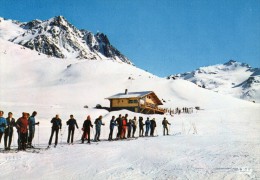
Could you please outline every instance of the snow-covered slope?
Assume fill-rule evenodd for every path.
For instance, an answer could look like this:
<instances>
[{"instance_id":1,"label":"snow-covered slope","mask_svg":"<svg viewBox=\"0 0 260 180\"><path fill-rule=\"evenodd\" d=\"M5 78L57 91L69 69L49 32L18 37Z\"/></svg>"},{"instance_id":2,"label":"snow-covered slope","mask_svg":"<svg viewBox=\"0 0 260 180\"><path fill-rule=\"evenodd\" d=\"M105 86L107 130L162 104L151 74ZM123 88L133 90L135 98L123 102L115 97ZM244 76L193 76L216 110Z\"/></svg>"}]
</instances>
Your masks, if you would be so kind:
<instances>
[{"instance_id":1,"label":"snow-covered slope","mask_svg":"<svg viewBox=\"0 0 260 180\"><path fill-rule=\"evenodd\" d=\"M107 59L114 60L127 63L132 64L130 60L122 54L114 47L110 43L108 38L105 34L101 33L94 34L86 30L79 30L71 24L62 16L58 16L44 21L39 20L35 20L25 23L21 23L16 21L6 20L0 17L0 37L10 40L12 42L19 44L36 51L52 56L60 58L71 58L95 60Z\"/></svg>"},{"instance_id":2,"label":"snow-covered slope","mask_svg":"<svg viewBox=\"0 0 260 180\"><path fill-rule=\"evenodd\" d=\"M40 121L40 126L36 128L36 132L33 144L38 147L46 147L50 134L51 127L50 120L55 114L59 114L63 122L63 127L60 134L58 147L38 153L31 153L25 152L0 154L0 179L151 179L256 179L260 177L260 156L259 151L260 127L259 116L260 108L259 104L250 102L224 95L199 87L193 83L183 80L169 80L161 78L128 64L116 61L90 61L86 60L78 61L69 57L65 62L61 59L45 55L0 38L0 109L7 113L12 111L16 119L20 117L22 112L28 112L37 111L36 121ZM92 123L99 115L103 115L104 127L102 125L101 140L107 139L109 131L109 122L112 116L127 113L131 119L135 116L155 118L157 122L156 133L158 137L153 138L147 137L129 141L101 142L96 145L79 144L81 135L80 129L75 131L75 142L74 146L66 144L67 132L66 122L72 113L77 120L80 128L88 115L92 116ZM125 110L112 112L91 108L99 104L109 107L109 101L104 98L120 92L124 92L125 88L129 91L153 91L165 102L163 106L168 108L200 106L202 110L189 114L180 114L173 117L168 114L162 115L146 115L130 112ZM164 116L171 122L170 131L171 136L162 136L162 127L161 122ZM15 130L12 149L17 147L17 134ZM94 128L91 132L91 139L95 132ZM17 29L12 34L21 33ZM0 148L4 148L3 139ZM117 129L112 136L116 137ZM86 104L89 108L83 108Z\"/></svg>"},{"instance_id":3,"label":"snow-covered slope","mask_svg":"<svg viewBox=\"0 0 260 180\"><path fill-rule=\"evenodd\" d=\"M190 81L198 85L207 89L213 90L213 91L239 98L251 101L260 102L260 69L251 67L247 64L238 62L231 59L229 62L212 66L202 67L194 71L181 74L172 75L167 78L170 79L182 79Z\"/></svg>"}]
</instances>

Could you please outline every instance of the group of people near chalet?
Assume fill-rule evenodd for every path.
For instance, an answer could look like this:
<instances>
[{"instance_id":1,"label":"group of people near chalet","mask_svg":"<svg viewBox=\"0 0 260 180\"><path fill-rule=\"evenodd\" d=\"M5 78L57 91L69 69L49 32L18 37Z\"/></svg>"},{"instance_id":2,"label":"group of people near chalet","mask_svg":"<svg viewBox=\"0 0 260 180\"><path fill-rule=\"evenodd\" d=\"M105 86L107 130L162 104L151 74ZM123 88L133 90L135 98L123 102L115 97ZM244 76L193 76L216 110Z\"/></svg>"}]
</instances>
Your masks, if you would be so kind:
<instances>
[{"instance_id":1,"label":"group of people near chalet","mask_svg":"<svg viewBox=\"0 0 260 180\"><path fill-rule=\"evenodd\" d=\"M37 114L36 110L31 114L23 112L21 117L16 121L13 117L12 112L9 112L7 118L3 118L4 112L0 110L0 144L4 133L4 144L5 150L10 150L10 146L12 142L14 126L17 130L18 136L17 142L18 146L18 150L24 150L27 148L33 148L32 143L35 133L35 126L41 124L35 121L35 117ZM155 132L156 124L155 118L151 119L148 117L144 122L143 117L140 116L138 121L136 117L129 119L127 113L123 117L120 113L117 118L113 115L110 121L109 128L110 130L108 139L109 141L123 139L132 138L136 138L135 134L138 126L139 126L139 137L149 136L155 136ZM55 148L58 143L58 138L59 132L62 127L62 121L58 114L51 120L52 125L50 138L48 143L49 147L52 143L53 136L55 135ZM90 143L91 129L93 126L90 115L87 117L83 124L82 129L83 133L81 139L82 144L86 139L88 144ZM77 122L72 114L69 119L66 123L68 127L68 134L67 143L71 143L73 144L75 128L79 129ZM101 130L101 126L105 125L102 121L102 117L101 115L94 121L95 129L94 141L100 141ZM163 128L163 135L169 135L168 125L172 125L167 121L165 117L162 122ZM116 136L113 140L113 133L116 126L117 131Z\"/></svg>"}]
</instances>

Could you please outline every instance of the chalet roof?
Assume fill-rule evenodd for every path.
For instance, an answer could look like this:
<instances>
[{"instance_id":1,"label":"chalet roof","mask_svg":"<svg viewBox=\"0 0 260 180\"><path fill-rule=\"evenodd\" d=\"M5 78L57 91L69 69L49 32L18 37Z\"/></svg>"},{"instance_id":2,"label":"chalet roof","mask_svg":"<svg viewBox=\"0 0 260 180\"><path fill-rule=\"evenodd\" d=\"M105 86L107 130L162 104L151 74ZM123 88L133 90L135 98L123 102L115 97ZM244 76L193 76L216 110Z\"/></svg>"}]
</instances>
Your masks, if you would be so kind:
<instances>
[{"instance_id":1,"label":"chalet roof","mask_svg":"<svg viewBox=\"0 0 260 180\"><path fill-rule=\"evenodd\" d=\"M141 98L149 94L152 94L155 98L157 102L158 105L162 105L162 102L160 100L153 91L144 91L140 92L128 92L127 94L123 93L119 93L112 96L105 98L108 99L121 99L136 98Z\"/></svg>"}]
</instances>

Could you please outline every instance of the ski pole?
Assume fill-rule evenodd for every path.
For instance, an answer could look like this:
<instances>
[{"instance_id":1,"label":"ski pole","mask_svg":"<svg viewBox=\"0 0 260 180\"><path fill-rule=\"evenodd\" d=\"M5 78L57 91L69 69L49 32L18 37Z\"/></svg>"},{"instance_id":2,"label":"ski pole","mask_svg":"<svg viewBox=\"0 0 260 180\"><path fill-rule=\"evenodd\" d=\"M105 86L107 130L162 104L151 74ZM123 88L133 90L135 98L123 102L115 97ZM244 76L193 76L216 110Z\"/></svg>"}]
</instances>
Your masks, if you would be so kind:
<instances>
[{"instance_id":1,"label":"ski pole","mask_svg":"<svg viewBox=\"0 0 260 180\"><path fill-rule=\"evenodd\" d=\"M95 137L93 128L92 128L93 140L95 140Z\"/></svg>"},{"instance_id":2,"label":"ski pole","mask_svg":"<svg viewBox=\"0 0 260 180\"><path fill-rule=\"evenodd\" d=\"M10 120L8 133L8 145L9 147L10 136L10 132L11 120Z\"/></svg>"},{"instance_id":3,"label":"ski pole","mask_svg":"<svg viewBox=\"0 0 260 180\"><path fill-rule=\"evenodd\" d=\"M14 134L12 130L12 136L13 146L13 148L15 144L14 139Z\"/></svg>"},{"instance_id":4,"label":"ski pole","mask_svg":"<svg viewBox=\"0 0 260 180\"><path fill-rule=\"evenodd\" d=\"M106 139L106 127L103 128L105 129L104 132L103 138ZM104 124L104 126L105 126L105 125Z\"/></svg>"},{"instance_id":5,"label":"ski pole","mask_svg":"<svg viewBox=\"0 0 260 180\"><path fill-rule=\"evenodd\" d=\"M33 139L34 143L34 148L35 146L35 139L33 138L34 140ZM33 136L35 135L35 128L34 130L33 134L34 132Z\"/></svg>"},{"instance_id":6,"label":"ski pole","mask_svg":"<svg viewBox=\"0 0 260 180\"><path fill-rule=\"evenodd\" d=\"M62 135L63 137L62 128L60 132L61 138L60 144L62 144Z\"/></svg>"},{"instance_id":7,"label":"ski pole","mask_svg":"<svg viewBox=\"0 0 260 180\"><path fill-rule=\"evenodd\" d=\"M28 130L27 128L26 139L25 148L27 148L28 144L28 138L29 132L28 134Z\"/></svg>"},{"instance_id":8,"label":"ski pole","mask_svg":"<svg viewBox=\"0 0 260 180\"><path fill-rule=\"evenodd\" d=\"M39 146L39 124L38 126L38 148Z\"/></svg>"},{"instance_id":9,"label":"ski pole","mask_svg":"<svg viewBox=\"0 0 260 180\"><path fill-rule=\"evenodd\" d=\"M78 130L78 133L76 138L77 140L80 134L80 130Z\"/></svg>"}]
</instances>

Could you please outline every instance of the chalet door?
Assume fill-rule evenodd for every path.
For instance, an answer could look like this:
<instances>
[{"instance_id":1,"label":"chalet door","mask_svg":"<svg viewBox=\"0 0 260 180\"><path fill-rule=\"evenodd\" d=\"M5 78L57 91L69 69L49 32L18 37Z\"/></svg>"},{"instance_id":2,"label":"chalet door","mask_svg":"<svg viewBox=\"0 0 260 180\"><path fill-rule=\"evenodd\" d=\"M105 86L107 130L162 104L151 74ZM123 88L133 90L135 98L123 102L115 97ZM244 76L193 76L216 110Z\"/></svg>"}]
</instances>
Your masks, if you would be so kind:
<instances>
[{"instance_id":1,"label":"chalet door","mask_svg":"<svg viewBox=\"0 0 260 180\"><path fill-rule=\"evenodd\" d=\"M139 108L135 107L135 112L138 112L138 109Z\"/></svg>"}]
</instances>

